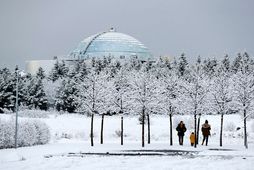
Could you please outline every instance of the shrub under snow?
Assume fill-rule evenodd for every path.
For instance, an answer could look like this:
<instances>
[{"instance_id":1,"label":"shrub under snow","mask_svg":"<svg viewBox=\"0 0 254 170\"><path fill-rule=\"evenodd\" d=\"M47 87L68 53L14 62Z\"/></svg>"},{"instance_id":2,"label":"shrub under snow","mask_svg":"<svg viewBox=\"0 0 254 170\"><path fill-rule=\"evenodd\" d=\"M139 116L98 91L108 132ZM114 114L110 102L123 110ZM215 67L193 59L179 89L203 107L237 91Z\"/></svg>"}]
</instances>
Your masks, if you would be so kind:
<instances>
[{"instance_id":1,"label":"shrub under snow","mask_svg":"<svg viewBox=\"0 0 254 170\"><path fill-rule=\"evenodd\" d=\"M44 123L40 121L36 120L23 120L19 122L18 129L18 145L19 147L26 146L30 146L40 144L46 144L50 139L50 134L48 126ZM14 137L15 135L15 121L16 120L12 119L7 121L3 120L0 120L0 149L5 148L9 148L14 147L15 141Z\"/></svg>"},{"instance_id":2,"label":"shrub under snow","mask_svg":"<svg viewBox=\"0 0 254 170\"><path fill-rule=\"evenodd\" d=\"M225 131L235 131L236 130L236 126L234 122L228 122L225 126Z\"/></svg>"},{"instance_id":3,"label":"shrub under snow","mask_svg":"<svg viewBox=\"0 0 254 170\"><path fill-rule=\"evenodd\" d=\"M13 127L12 123L9 122L11 121L4 121L0 119L0 149L5 148L9 148L14 146L14 139L15 129Z\"/></svg>"},{"instance_id":4,"label":"shrub under snow","mask_svg":"<svg viewBox=\"0 0 254 170\"><path fill-rule=\"evenodd\" d=\"M35 124L34 126L33 122L27 121L23 121L19 124L18 129L18 146L31 146L35 144L37 139L37 134L38 136L36 129Z\"/></svg>"},{"instance_id":5,"label":"shrub under snow","mask_svg":"<svg viewBox=\"0 0 254 170\"><path fill-rule=\"evenodd\" d=\"M37 139L35 144L45 144L49 142L50 138L50 134L49 127L43 122L39 121L35 121L33 122L35 127L37 131Z\"/></svg>"},{"instance_id":6,"label":"shrub under snow","mask_svg":"<svg viewBox=\"0 0 254 170\"><path fill-rule=\"evenodd\" d=\"M27 109L19 111L19 116L21 117L36 118L48 118L49 116L48 117L49 112L40 110L30 110Z\"/></svg>"}]
</instances>

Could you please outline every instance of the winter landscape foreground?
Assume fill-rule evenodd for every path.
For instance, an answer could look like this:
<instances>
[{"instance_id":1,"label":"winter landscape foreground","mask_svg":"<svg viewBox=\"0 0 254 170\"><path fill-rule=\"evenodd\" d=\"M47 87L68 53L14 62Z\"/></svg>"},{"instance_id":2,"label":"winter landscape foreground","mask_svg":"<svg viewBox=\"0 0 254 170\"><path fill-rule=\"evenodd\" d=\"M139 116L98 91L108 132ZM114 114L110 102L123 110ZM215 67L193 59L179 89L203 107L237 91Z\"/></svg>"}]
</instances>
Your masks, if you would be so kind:
<instances>
[{"instance_id":1,"label":"winter landscape foreground","mask_svg":"<svg viewBox=\"0 0 254 170\"><path fill-rule=\"evenodd\" d=\"M207 119L211 125L212 128L208 146L199 145L195 148L191 147L189 141L189 136L193 129L193 116L185 115L184 116L178 115L173 117L174 135L173 134L174 143L173 147L169 145L169 118L165 115L155 115L151 116L151 145L146 143L144 149L141 145L141 125L136 116L128 116L124 117L124 145L120 146L120 139L119 135L120 125L120 116L106 116L104 122L104 144L100 144L100 126L101 116L95 116L94 128L94 137L95 145L91 148L89 135L90 131L90 117L73 114L50 114L44 118L37 118L44 122L50 127L51 139L49 144L27 147L23 147L16 149L0 149L0 169L4 170L27 169L25 170L42 169L54 170L59 169L142 169L240 169L249 170L253 169L254 163L254 119L247 120L248 138L249 149L245 149L243 142L243 121L240 115L225 115L223 142L223 146L219 148L219 133L220 127L218 122L220 121L220 115L206 115L201 117L201 124ZM175 128L181 119L185 122L187 129L183 146L178 146L177 135ZM14 118L15 114L0 114L0 120L10 120ZM35 118L21 117L20 121L27 119L37 119ZM242 129L237 130L238 126ZM202 136L200 133L200 141Z\"/></svg>"}]
</instances>

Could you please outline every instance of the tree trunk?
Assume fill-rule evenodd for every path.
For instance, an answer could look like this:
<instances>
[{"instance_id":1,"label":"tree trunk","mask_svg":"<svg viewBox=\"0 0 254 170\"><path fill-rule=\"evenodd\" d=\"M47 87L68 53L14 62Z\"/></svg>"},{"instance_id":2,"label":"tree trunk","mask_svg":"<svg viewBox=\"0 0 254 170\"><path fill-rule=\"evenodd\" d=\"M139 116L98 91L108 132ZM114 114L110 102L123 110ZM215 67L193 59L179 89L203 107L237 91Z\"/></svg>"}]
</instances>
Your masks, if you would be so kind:
<instances>
[{"instance_id":1,"label":"tree trunk","mask_svg":"<svg viewBox=\"0 0 254 170\"><path fill-rule=\"evenodd\" d=\"M246 109L244 109L244 145L247 150L248 148L247 135L246 121L247 117L246 119Z\"/></svg>"},{"instance_id":2,"label":"tree trunk","mask_svg":"<svg viewBox=\"0 0 254 170\"><path fill-rule=\"evenodd\" d=\"M221 121L220 134L220 145L222 148L222 142L223 138L222 140L223 134L222 136L223 132L223 118L224 114L222 112L221 117Z\"/></svg>"},{"instance_id":3,"label":"tree trunk","mask_svg":"<svg viewBox=\"0 0 254 170\"><path fill-rule=\"evenodd\" d=\"M91 142L91 146L94 146L93 137L93 125L94 113L92 113L91 120L91 130L90 134Z\"/></svg>"},{"instance_id":4,"label":"tree trunk","mask_svg":"<svg viewBox=\"0 0 254 170\"><path fill-rule=\"evenodd\" d=\"M196 117L196 112L194 115L194 128L195 138L195 142L194 146L196 149L197 143L196 144L197 141L197 132L196 134L197 130L196 126L197 122Z\"/></svg>"},{"instance_id":5,"label":"tree trunk","mask_svg":"<svg viewBox=\"0 0 254 170\"><path fill-rule=\"evenodd\" d=\"M143 107L142 112L142 147L146 146L145 145L144 138L144 134L145 128L144 130L145 126L144 128L145 120L145 111Z\"/></svg>"},{"instance_id":6,"label":"tree trunk","mask_svg":"<svg viewBox=\"0 0 254 170\"><path fill-rule=\"evenodd\" d=\"M149 114L147 114L147 118L148 128L148 144L150 144L150 119Z\"/></svg>"},{"instance_id":7,"label":"tree trunk","mask_svg":"<svg viewBox=\"0 0 254 170\"><path fill-rule=\"evenodd\" d=\"M170 120L170 144L172 147L173 143L172 130L172 114L171 113L169 114Z\"/></svg>"},{"instance_id":8,"label":"tree trunk","mask_svg":"<svg viewBox=\"0 0 254 170\"><path fill-rule=\"evenodd\" d=\"M103 144L103 134L104 120L104 114L102 114L101 125L101 139L100 143Z\"/></svg>"},{"instance_id":9,"label":"tree trunk","mask_svg":"<svg viewBox=\"0 0 254 170\"><path fill-rule=\"evenodd\" d=\"M199 142L199 134L200 124L200 120L201 114L199 114L197 128L197 133L196 144L200 143Z\"/></svg>"},{"instance_id":10,"label":"tree trunk","mask_svg":"<svg viewBox=\"0 0 254 170\"><path fill-rule=\"evenodd\" d=\"M121 116L121 145L123 145L123 116Z\"/></svg>"}]
</instances>

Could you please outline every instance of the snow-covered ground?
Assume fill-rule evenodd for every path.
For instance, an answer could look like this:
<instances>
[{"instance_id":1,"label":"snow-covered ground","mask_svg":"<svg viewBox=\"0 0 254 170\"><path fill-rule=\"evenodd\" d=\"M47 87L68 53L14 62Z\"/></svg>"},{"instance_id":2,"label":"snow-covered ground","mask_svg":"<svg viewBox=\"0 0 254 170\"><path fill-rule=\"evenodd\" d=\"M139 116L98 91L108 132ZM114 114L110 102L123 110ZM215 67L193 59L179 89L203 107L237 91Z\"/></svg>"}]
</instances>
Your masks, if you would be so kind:
<instances>
[{"instance_id":1,"label":"snow-covered ground","mask_svg":"<svg viewBox=\"0 0 254 170\"><path fill-rule=\"evenodd\" d=\"M48 124L52 135L50 143L46 145L19 148L17 149L4 149L0 150L0 170L7 170L24 169L28 170L39 169L99 169L205 169L240 169L249 170L253 169L254 163L254 120L248 120L248 137L249 149L245 149L243 145L242 130L236 130L237 127L242 127L243 123L240 115L226 115L224 125L224 138L223 147L219 147L219 134L220 116L201 116L201 124L207 119L212 127L212 135L209 141L209 146L204 146L198 145L196 149L190 146L188 138L192 130L193 119L189 116L175 116L173 120L174 127L181 120L185 122L188 130L187 130L184 141L184 146L179 146L177 142L177 136L174 128L174 145L169 146L169 118L166 116L151 116L151 145L146 144L144 148L141 147L141 128L137 117L124 117L124 146L120 145L119 131L120 129L120 117L116 116L106 116L104 122L104 145L99 144L101 119L98 115L95 118L94 126L95 136L95 146L91 148L89 135L90 131L90 118L82 115L67 114L59 115L53 114L46 118L39 118ZM10 119L13 115L0 114L0 119ZM33 119L23 117L19 119Z\"/></svg>"}]
</instances>

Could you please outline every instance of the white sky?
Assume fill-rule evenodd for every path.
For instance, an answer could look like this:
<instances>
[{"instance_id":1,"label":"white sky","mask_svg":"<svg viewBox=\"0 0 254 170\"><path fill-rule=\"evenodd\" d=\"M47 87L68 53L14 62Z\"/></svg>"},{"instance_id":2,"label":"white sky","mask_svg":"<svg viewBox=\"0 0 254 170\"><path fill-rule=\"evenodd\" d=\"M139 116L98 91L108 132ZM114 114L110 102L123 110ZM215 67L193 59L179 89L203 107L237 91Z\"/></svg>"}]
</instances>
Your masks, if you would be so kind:
<instances>
[{"instance_id":1,"label":"white sky","mask_svg":"<svg viewBox=\"0 0 254 170\"><path fill-rule=\"evenodd\" d=\"M237 52L248 51L252 56L254 52L254 0L248 0L148 0L40 0L0 0L0 68L6 66L14 69L15 65L17 64L24 68L26 60L37 59L50 59L56 55L66 55L77 46L79 42L90 35L98 32L107 30L111 27L116 27L117 31L128 34L136 38L146 45L154 55L166 55L175 56L179 55L183 52L192 59L196 59L198 55L205 57L214 57L221 58L227 53L234 57Z\"/></svg>"}]
</instances>

